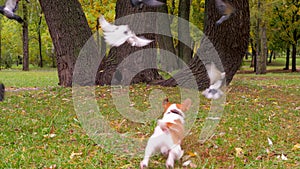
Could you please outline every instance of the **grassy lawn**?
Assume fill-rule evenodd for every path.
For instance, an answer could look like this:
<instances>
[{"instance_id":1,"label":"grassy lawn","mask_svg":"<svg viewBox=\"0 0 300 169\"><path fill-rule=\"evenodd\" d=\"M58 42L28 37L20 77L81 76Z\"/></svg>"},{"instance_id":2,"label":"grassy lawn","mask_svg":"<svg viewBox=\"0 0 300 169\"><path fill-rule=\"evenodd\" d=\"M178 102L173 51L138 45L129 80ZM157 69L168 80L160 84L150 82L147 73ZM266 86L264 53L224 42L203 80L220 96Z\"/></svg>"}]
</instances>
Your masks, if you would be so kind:
<instances>
[{"instance_id":1,"label":"grassy lawn","mask_svg":"<svg viewBox=\"0 0 300 169\"><path fill-rule=\"evenodd\" d=\"M279 74L272 73L265 75L237 74L228 89L225 111L214 136L203 144L198 143L197 139L210 105L209 101L201 96L200 109L196 122L189 135L185 139L183 146L185 156L190 155L190 160L199 168L300 168L300 149L293 148L300 140L300 77L299 73ZM4 82L8 89L4 102L0 102L0 168L47 168L51 167L66 168L139 168L140 156L130 158L122 154L115 154L109 151L105 147L97 145L84 131L74 109L72 98L72 89L58 87L57 74L55 70L40 71L36 70L28 72L10 71L0 71L0 81ZM119 132L136 131L138 136L148 138L152 133L155 126L155 119L151 123L141 124L136 124L127 120L120 116L111 101L110 87L96 87L96 93L97 103L110 122L111 127ZM176 88L165 88L142 85L130 87L130 96L134 102L134 106L142 110L147 109L149 105L147 98L151 90L158 89L166 91L172 100L178 100L179 96ZM150 160L150 168L164 168L165 159L159 155ZM182 162L177 162L174 168L182 168ZM283 160L277 157L283 154L288 160ZM243 152L237 155L236 147ZM269 145L268 138L273 141L273 145Z\"/></svg>"}]
</instances>

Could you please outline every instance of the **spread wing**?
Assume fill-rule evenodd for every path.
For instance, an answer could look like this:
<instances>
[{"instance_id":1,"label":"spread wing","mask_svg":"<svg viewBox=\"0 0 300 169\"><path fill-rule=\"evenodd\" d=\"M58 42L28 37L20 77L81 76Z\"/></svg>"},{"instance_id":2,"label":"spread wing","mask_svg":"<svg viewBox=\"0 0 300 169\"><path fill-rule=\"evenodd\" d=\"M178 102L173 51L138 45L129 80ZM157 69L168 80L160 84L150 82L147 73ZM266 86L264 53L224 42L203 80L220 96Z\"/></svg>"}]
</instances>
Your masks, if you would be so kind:
<instances>
[{"instance_id":1,"label":"spread wing","mask_svg":"<svg viewBox=\"0 0 300 169\"><path fill-rule=\"evenodd\" d=\"M127 41L129 43L133 46L136 46L141 47L147 45L153 41L142 37L138 37L129 29L128 25L121 25L117 26L109 23L109 21L108 23L102 15L99 19L99 22L104 32L104 38L107 44L118 47Z\"/></svg>"},{"instance_id":2,"label":"spread wing","mask_svg":"<svg viewBox=\"0 0 300 169\"><path fill-rule=\"evenodd\" d=\"M119 46L126 42L132 35L132 33L127 25L122 25L118 26L111 24L105 20L105 19L102 15L99 19L99 22L104 33L104 38L106 42L107 43L112 46Z\"/></svg>"},{"instance_id":3,"label":"spread wing","mask_svg":"<svg viewBox=\"0 0 300 169\"><path fill-rule=\"evenodd\" d=\"M134 35L128 39L127 42L128 42L133 46L142 47L147 45L152 42L154 41L152 40L150 40L143 37L139 37L135 35Z\"/></svg>"}]
</instances>

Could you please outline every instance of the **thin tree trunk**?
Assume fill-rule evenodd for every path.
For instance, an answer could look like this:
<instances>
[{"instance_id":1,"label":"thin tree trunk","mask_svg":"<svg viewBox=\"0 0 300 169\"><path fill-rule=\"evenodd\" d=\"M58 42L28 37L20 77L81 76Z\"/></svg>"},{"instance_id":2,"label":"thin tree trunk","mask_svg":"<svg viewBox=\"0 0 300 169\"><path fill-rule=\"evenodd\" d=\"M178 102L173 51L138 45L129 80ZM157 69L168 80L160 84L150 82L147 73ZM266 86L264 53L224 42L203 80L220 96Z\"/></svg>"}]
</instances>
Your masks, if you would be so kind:
<instances>
[{"instance_id":1,"label":"thin tree trunk","mask_svg":"<svg viewBox=\"0 0 300 169\"><path fill-rule=\"evenodd\" d=\"M23 3L23 21L24 19L23 28L23 71L29 71L29 50L28 33L28 22L27 17L28 13L26 1L22 1Z\"/></svg>"},{"instance_id":2,"label":"thin tree trunk","mask_svg":"<svg viewBox=\"0 0 300 169\"><path fill-rule=\"evenodd\" d=\"M0 19L0 69L1 71L2 63L2 16Z\"/></svg>"},{"instance_id":3,"label":"thin tree trunk","mask_svg":"<svg viewBox=\"0 0 300 169\"><path fill-rule=\"evenodd\" d=\"M293 35L294 43L292 45L292 72L296 72L297 71L296 68L296 62L297 48L297 39L298 41L297 36L297 30L295 30L293 31Z\"/></svg>"},{"instance_id":4,"label":"thin tree trunk","mask_svg":"<svg viewBox=\"0 0 300 169\"><path fill-rule=\"evenodd\" d=\"M266 66L267 54L266 33L266 27L264 23L263 22L261 29L261 40L260 38L261 42L260 44L261 46L261 51L259 57L257 59L257 65L256 74L265 74L266 72Z\"/></svg>"},{"instance_id":5,"label":"thin tree trunk","mask_svg":"<svg viewBox=\"0 0 300 169\"><path fill-rule=\"evenodd\" d=\"M267 63L271 63L272 62L272 58L273 56L274 50L272 50L269 57L269 62Z\"/></svg>"},{"instance_id":6,"label":"thin tree trunk","mask_svg":"<svg viewBox=\"0 0 300 169\"><path fill-rule=\"evenodd\" d=\"M297 44L292 44L292 72L296 72L297 71L296 66L296 56L297 48Z\"/></svg>"},{"instance_id":7,"label":"thin tree trunk","mask_svg":"<svg viewBox=\"0 0 300 169\"><path fill-rule=\"evenodd\" d=\"M74 66L78 55L83 46L92 35L92 33L89 27L80 3L76 0L49 0L47 1L43 0L39 0L43 11L56 52L57 65L59 80L59 85L68 87L72 86L72 82Z\"/></svg>"},{"instance_id":8,"label":"thin tree trunk","mask_svg":"<svg viewBox=\"0 0 300 169\"><path fill-rule=\"evenodd\" d=\"M250 67L253 67L254 68L254 72L256 72L256 55L257 57L256 47L254 45L253 40L254 39L250 38L250 42L252 51L252 58L251 62Z\"/></svg>"},{"instance_id":9,"label":"thin tree trunk","mask_svg":"<svg viewBox=\"0 0 300 169\"><path fill-rule=\"evenodd\" d=\"M43 65L43 61L42 50L42 45L41 32L41 28L42 16L42 12L41 10L40 14L38 26L38 35L39 49L39 56L40 62L39 60L39 65L42 69Z\"/></svg>"},{"instance_id":10,"label":"thin tree trunk","mask_svg":"<svg viewBox=\"0 0 300 169\"><path fill-rule=\"evenodd\" d=\"M286 49L286 59L285 68L282 70L289 70L289 66L290 56L290 48L289 45Z\"/></svg>"}]
</instances>

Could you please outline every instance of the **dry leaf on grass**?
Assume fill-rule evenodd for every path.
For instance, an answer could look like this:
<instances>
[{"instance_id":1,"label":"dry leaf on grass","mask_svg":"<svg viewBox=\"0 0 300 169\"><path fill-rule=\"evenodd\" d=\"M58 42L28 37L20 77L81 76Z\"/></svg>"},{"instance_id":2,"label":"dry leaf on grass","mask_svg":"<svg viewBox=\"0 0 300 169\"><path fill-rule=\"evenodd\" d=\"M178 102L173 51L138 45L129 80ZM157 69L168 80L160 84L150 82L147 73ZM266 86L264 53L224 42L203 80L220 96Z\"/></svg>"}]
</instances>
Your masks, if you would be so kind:
<instances>
[{"instance_id":1,"label":"dry leaf on grass","mask_svg":"<svg viewBox=\"0 0 300 169\"><path fill-rule=\"evenodd\" d=\"M300 149L300 144L298 142L297 145L296 143L292 149L293 151L298 150Z\"/></svg>"},{"instance_id":2,"label":"dry leaf on grass","mask_svg":"<svg viewBox=\"0 0 300 169\"><path fill-rule=\"evenodd\" d=\"M81 156L82 154L82 152L77 153L73 152L72 152L70 156L70 159L72 159L76 156Z\"/></svg>"}]
</instances>

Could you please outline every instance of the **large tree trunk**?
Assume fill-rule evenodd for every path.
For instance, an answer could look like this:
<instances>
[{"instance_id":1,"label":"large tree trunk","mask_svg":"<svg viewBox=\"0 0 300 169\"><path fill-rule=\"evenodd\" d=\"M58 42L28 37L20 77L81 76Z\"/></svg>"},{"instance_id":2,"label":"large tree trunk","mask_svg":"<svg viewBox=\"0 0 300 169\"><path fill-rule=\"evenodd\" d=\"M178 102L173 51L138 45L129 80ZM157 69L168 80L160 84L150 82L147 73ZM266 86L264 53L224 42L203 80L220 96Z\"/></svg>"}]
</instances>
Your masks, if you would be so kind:
<instances>
[{"instance_id":1,"label":"large tree trunk","mask_svg":"<svg viewBox=\"0 0 300 169\"><path fill-rule=\"evenodd\" d=\"M154 34L143 34L147 39L151 39L155 40L155 41L146 46L141 48L137 47L133 47L126 43L118 47L112 47L107 57L102 60L98 70L98 73L96 77L96 84L103 85L110 85L114 80L113 84L126 84L143 82L148 83L154 80L161 79L161 77L155 68L156 66L156 59L157 51L155 50L149 51L144 49L152 48L156 48L156 37ZM129 25L130 29L137 33L136 29L141 31L138 32L144 32L141 30L147 30L147 27L152 27L156 25L156 18L147 19L140 18L138 21L131 18L130 17L125 19L123 17L128 15L133 14L144 12L155 12L157 8L149 7L144 6L141 10L139 7L132 7L130 1L124 0L118 0L116 4L116 25ZM122 62L125 59L131 54L138 51L140 56L135 59L130 58L126 61ZM139 71L147 67L152 67L151 69L147 69ZM132 74L137 74L133 77L135 78L131 77ZM118 65L123 62L122 66Z\"/></svg>"},{"instance_id":2,"label":"large tree trunk","mask_svg":"<svg viewBox=\"0 0 300 169\"><path fill-rule=\"evenodd\" d=\"M23 28L23 71L28 71L29 69L29 49L28 32L28 21L27 17L28 13L26 1L22 1L23 3L23 21L24 19Z\"/></svg>"},{"instance_id":3,"label":"large tree trunk","mask_svg":"<svg viewBox=\"0 0 300 169\"><path fill-rule=\"evenodd\" d=\"M249 4L248 0L240 0L238 1L232 1L232 5L236 8L236 13L228 20L224 22L218 26L214 23L221 17L218 12L215 6L215 1L206 1L206 7L205 30L204 32L206 36L202 39L201 44L196 57L193 58L189 65L189 69L193 72L194 76L196 79L199 91L205 89L209 84L209 80L207 76L206 70L203 64L210 61L214 61L218 62L218 57L220 60L226 73L226 80L227 84L229 84L242 63L242 59L246 52L248 47L250 26L250 19ZM178 83L189 83L189 79L186 75L187 70L183 70L177 74L172 78L158 84L169 86L174 86ZM217 63L217 66L221 69L220 63Z\"/></svg>"},{"instance_id":4,"label":"large tree trunk","mask_svg":"<svg viewBox=\"0 0 300 169\"><path fill-rule=\"evenodd\" d=\"M77 57L81 49L89 38L93 35L89 27L80 3L76 0L39 0L48 26L51 37L55 47L57 61L57 65L59 80L59 85L64 86L72 87L72 81L74 66Z\"/></svg>"},{"instance_id":5,"label":"large tree trunk","mask_svg":"<svg viewBox=\"0 0 300 169\"><path fill-rule=\"evenodd\" d=\"M162 49L167 50L176 55L173 39L171 36L167 36L161 35L160 34L155 36L157 36L158 45L159 49ZM175 70L179 69L178 60L176 59L179 59L175 57L169 58L171 57L165 57L161 56L159 59L162 63L166 63L162 69L166 71L171 72ZM167 31L166 33L170 35L171 35L171 28L169 27L166 28L165 26L167 25L171 25L171 17L170 17L167 15L162 15L166 17L158 17L157 24L157 29L162 29ZM164 13L168 14L168 9L167 5L164 5L158 8L158 12ZM168 3L164 0L160 2ZM163 24L160 23L165 23Z\"/></svg>"},{"instance_id":6,"label":"large tree trunk","mask_svg":"<svg viewBox=\"0 0 300 169\"><path fill-rule=\"evenodd\" d=\"M184 41L189 43L190 45L191 43L190 29L189 24L187 24L181 20L179 18L178 23L178 39L184 40ZM178 47L178 52L179 58L180 58L187 64L191 61L193 49L191 49L191 48L180 41L179 40ZM190 10L191 0L180 0L179 2L178 17L186 20L189 21L190 14Z\"/></svg>"}]
</instances>

